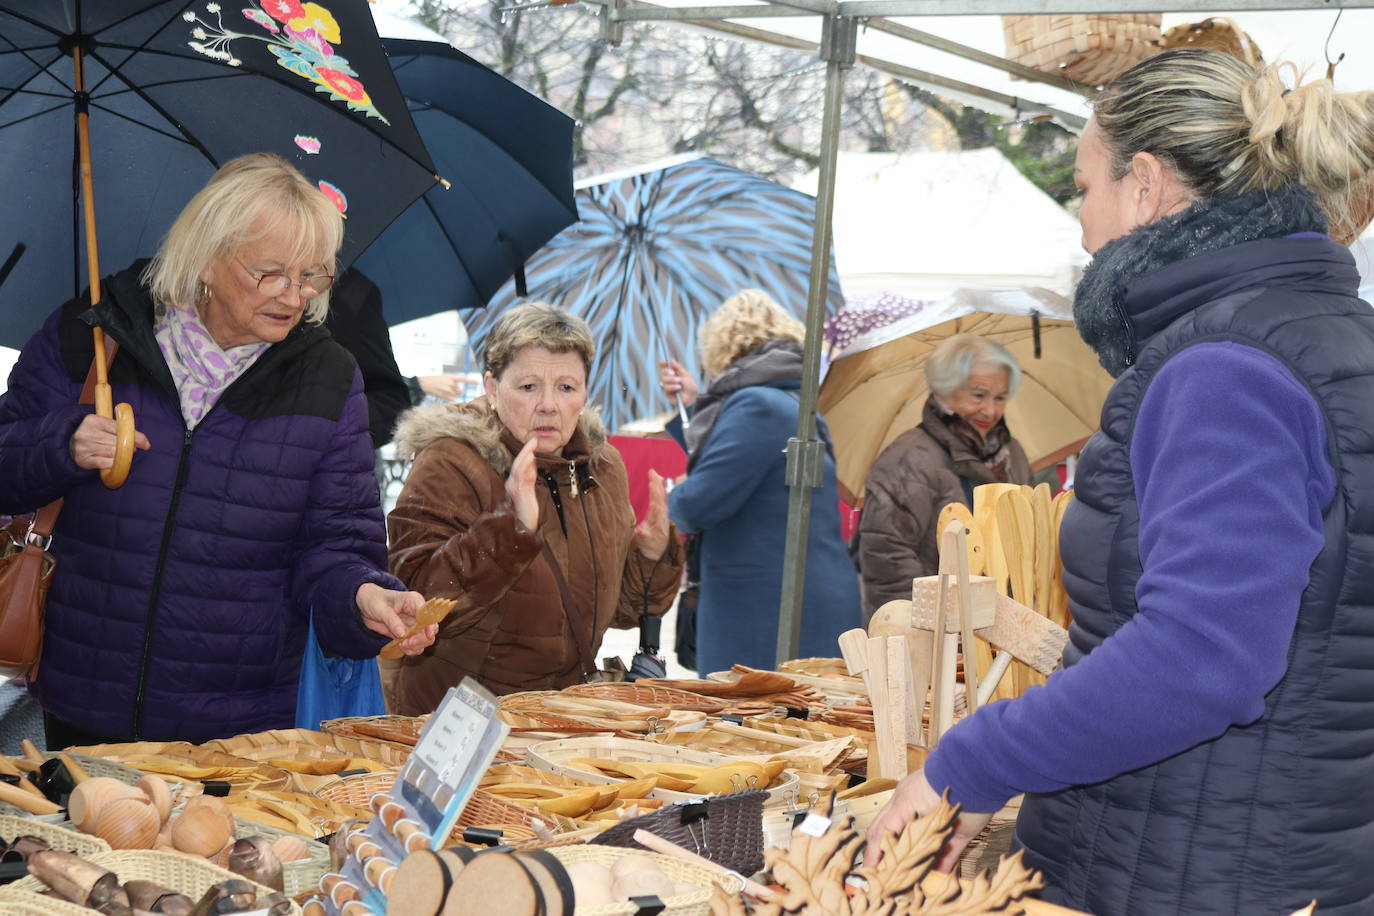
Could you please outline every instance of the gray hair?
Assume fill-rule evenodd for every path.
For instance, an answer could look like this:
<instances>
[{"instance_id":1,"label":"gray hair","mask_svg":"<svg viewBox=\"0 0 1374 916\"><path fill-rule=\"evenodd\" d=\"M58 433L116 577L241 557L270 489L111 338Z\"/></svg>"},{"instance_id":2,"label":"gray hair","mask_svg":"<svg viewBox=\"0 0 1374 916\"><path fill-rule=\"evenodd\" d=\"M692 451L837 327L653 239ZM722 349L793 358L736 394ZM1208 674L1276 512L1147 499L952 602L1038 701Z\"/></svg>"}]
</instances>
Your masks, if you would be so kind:
<instances>
[{"instance_id":1,"label":"gray hair","mask_svg":"<svg viewBox=\"0 0 1374 916\"><path fill-rule=\"evenodd\" d=\"M1193 199L1204 200L1301 183L1316 195L1328 217L1331 237L1345 245L1356 238L1374 212L1374 91L1337 93L1328 78L1302 84L1293 64L1258 66L1222 52L1194 48L1169 50L1133 66L1114 80L1094 102L1094 116L1111 159L1111 176L1115 181L1126 175L1135 154L1147 151L1174 169Z\"/></svg>"},{"instance_id":2,"label":"gray hair","mask_svg":"<svg viewBox=\"0 0 1374 916\"><path fill-rule=\"evenodd\" d=\"M344 237L343 218L333 203L295 167L276 154L257 153L240 156L225 163L182 209L142 276L158 309L191 307L200 299L201 275L214 260L233 256L236 250L286 223L296 241L288 260L323 265L327 273L335 274L336 255ZM310 323L323 323L328 311L328 291L308 300L303 319Z\"/></svg>"},{"instance_id":3,"label":"gray hair","mask_svg":"<svg viewBox=\"0 0 1374 916\"><path fill-rule=\"evenodd\" d=\"M528 302L505 311L485 337L482 356L484 369L499 380L509 364L522 349L529 347L542 348L554 353L572 352L578 355L588 376L595 357L595 343L589 327L582 318L548 303Z\"/></svg>"},{"instance_id":4,"label":"gray hair","mask_svg":"<svg viewBox=\"0 0 1374 916\"><path fill-rule=\"evenodd\" d=\"M1018 361L1009 351L996 342L974 334L962 333L951 336L937 346L925 363L925 373L929 389L935 396L944 397L966 384L971 373L977 368L983 366L1002 369L1008 374L1008 396L1014 395L1021 385L1022 373Z\"/></svg>"}]
</instances>

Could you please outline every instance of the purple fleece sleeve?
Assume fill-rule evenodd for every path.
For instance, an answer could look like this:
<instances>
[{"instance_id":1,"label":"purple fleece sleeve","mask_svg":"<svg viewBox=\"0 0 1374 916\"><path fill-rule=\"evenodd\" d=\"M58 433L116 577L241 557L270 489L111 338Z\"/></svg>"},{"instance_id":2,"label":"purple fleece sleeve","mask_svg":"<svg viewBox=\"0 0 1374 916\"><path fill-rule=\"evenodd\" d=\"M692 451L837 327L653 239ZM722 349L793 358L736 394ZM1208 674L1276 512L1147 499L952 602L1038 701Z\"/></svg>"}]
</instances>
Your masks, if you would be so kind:
<instances>
[{"instance_id":1,"label":"purple fleece sleeve","mask_svg":"<svg viewBox=\"0 0 1374 916\"><path fill-rule=\"evenodd\" d=\"M1198 343L1166 362L1149 386L1138 414L1130 456L1140 514L1139 549L1144 572L1136 587L1138 614L1076 664L1053 675L1045 687L1031 687L1022 698L988 705L947 733L925 767L929 782L972 811L994 811L1019 791L1047 792L1101 781L1169 757L1262 715L1265 695L1281 680L1309 567L1324 544L1322 513L1335 494L1335 475L1327 455L1324 419L1315 398L1273 356L1238 343Z\"/></svg>"}]
</instances>

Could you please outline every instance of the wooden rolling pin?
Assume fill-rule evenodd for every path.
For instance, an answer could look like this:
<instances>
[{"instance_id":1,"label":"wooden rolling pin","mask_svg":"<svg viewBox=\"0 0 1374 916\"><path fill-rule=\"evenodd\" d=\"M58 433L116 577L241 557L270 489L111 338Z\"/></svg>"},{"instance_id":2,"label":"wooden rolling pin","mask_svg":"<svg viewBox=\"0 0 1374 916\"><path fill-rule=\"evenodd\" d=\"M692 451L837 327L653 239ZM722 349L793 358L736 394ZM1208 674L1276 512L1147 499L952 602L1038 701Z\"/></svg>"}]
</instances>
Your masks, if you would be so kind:
<instances>
[{"instance_id":1,"label":"wooden rolling pin","mask_svg":"<svg viewBox=\"0 0 1374 916\"><path fill-rule=\"evenodd\" d=\"M713 722L709 727L712 731L795 747L808 747L818 742L812 740L765 730L752 728L728 722Z\"/></svg>"},{"instance_id":2,"label":"wooden rolling pin","mask_svg":"<svg viewBox=\"0 0 1374 916\"><path fill-rule=\"evenodd\" d=\"M771 889L723 867L659 836L642 829L636 829L633 835L634 840L654 852L697 864L719 873L727 874L740 880L743 886L743 890L759 900L767 901L773 897L774 893Z\"/></svg>"}]
</instances>

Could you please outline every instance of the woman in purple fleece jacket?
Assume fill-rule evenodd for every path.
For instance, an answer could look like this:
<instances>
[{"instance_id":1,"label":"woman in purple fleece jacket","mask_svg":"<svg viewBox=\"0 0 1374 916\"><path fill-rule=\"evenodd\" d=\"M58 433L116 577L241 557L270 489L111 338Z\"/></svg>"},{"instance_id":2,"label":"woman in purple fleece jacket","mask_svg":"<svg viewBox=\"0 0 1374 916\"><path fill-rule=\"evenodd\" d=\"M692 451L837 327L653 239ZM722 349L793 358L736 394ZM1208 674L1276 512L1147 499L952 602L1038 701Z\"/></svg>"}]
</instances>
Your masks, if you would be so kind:
<instances>
[{"instance_id":1,"label":"woman in purple fleece jacket","mask_svg":"<svg viewBox=\"0 0 1374 916\"><path fill-rule=\"evenodd\" d=\"M372 657L388 638L404 635L423 599L386 573L383 521L372 466L366 402L354 360L322 328L343 229L340 212L293 167L279 157L257 153L227 162L181 212L153 261L105 279L102 301L92 308L81 298L61 307L24 348L0 405L0 513L29 512L59 497L65 500L52 542L58 566L47 602L43 653L31 685L44 708L48 747L143 739L196 741L293 725L297 684L310 615L324 651L355 658ZM120 346L108 372L115 400L132 404L139 428L132 469L123 488L107 490L98 477L115 456L115 425L77 402L92 359L91 325L101 326ZM434 626L402 643L411 655L433 642Z\"/></svg>"},{"instance_id":2,"label":"woman in purple fleece jacket","mask_svg":"<svg viewBox=\"0 0 1374 916\"><path fill-rule=\"evenodd\" d=\"M1063 669L1019 698L982 707L947 733L922 770L906 778L869 833L868 859L877 859L881 835L934 808L944 790L964 808L943 862L946 867L1010 797L1027 792L1015 831L1028 863L1046 873L1047 899L1101 916L1288 913L1316 898L1323 914L1358 916L1374 912L1374 501L1374 311L1357 297L1358 278L1346 245L1363 227L1374 199L1374 93L1335 93L1328 79L1291 87L1278 68L1258 68L1221 52L1169 51L1131 68L1103 92L1080 141L1076 168L1085 248L1095 256L1075 294L1075 323L1116 381L1079 467L1077 497L1059 534L1073 618Z\"/></svg>"}]
</instances>

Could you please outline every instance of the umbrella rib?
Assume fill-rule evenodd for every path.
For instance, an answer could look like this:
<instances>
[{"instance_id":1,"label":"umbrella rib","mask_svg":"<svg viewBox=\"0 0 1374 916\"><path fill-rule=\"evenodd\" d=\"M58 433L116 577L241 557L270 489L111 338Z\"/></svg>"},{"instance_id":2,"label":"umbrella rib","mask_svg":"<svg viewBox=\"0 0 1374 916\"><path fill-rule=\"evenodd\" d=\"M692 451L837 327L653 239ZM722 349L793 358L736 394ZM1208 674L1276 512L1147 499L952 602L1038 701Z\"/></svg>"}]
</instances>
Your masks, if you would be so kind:
<instances>
[{"instance_id":1,"label":"umbrella rib","mask_svg":"<svg viewBox=\"0 0 1374 916\"><path fill-rule=\"evenodd\" d=\"M141 43L135 46L125 46L111 43L103 46L132 51L131 57L140 53L148 53L147 45L177 19L178 15L172 15L163 20L163 24L155 31L147 35ZM113 28L159 5L158 0L151 0L149 5L139 10L130 12L127 16L109 24L106 28ZM91 90L92 94L115 74L112 68ZM183 13L193 4L194 0L188 0L182 6L178 13Z\"/></svg>"},{"instance_id":2,"label":"umbrella rib","mask_svg":"<svg viewBox=\"0 0 1374 916\"><path fill-rule=\"evenodd\" d=\"M0 105L17 93L23 92L28 93L22 87L37 77L40 72L46 74L58 84L63 85L64 81L51 71L48 66L40 63L25 49L21 49L15 46L15 53L21 54L34 66L35 70L20 86L10 89L4 99L0 99Z\"/></svg>"},{"instance_id":3,"label":"umbrella rib","mask_svg":"<svg viewBox=\"0 0 1374 916\"><path fill-rule=\"evenodd\" d=\"M20 20L60 38L62 34L55 28L17 11L11 8L7 7L0 10L1 12Z\"/></svg>"},{"instance_id":4,"label":"umbrella rib","mask_svg":"<svg viewBox=\"0 0 1374 916\"><path fill-rule=\"evenodd\" d=\"M448 243L474 290L477 290L477 285L473 274L460 251L460 247L457 241L453 238L444 222L440 219L438 213L428 199L427 193L420 196L422 202L431 215L444 238ZM490 297L482 296L484 308Z\"/></svg>"},{"instance_id":5,"label":"umbrella rib","mask_svg":"<svg viewBox=\"0 0 1374 916\"><path fill-rule=\"evenodd\" d=\"M494 146L499 149L513 162L539 185L547 191L561 204L562 198L559 189L550 187L544 178L526 166L524 162L510 150L483 133L484 138ZM443 107L433 103L421 101L417 103L430 110L438 111L467 125L467 121ZM408 59L392 66L393 72L397 73L417 60L423 55L418 51L410 51ZM511 81L507 81L536 100L552 109L551 105ZM408 93L401 89L401 94L409 102L414 101ZM383 39L382 43L385 48L388 44L388 39ZM571 213L575 218L576 214L575 208ZM398 76L397 84L400 89L400 80ZM454 58L446 58L457 62ZM480 66L480 62L473 61ZM501 76L492 71L494 75Z\"/></svg>"},{"instance_id":6,"label":"umbrella rib","mask_svg":"<svg viewBox=\"0 0 1374 916\"><path fill-rule=\"evenodd\" d=\"M111 76L118 76L119 80L171 124L176 126L178 131L186 143L201 152L210 163L218 168L220 163L202 144L182 128L179 122L174 118L153 99L137 87L130 83L128 79L107 61L92 51L90 56L94 57L109 70Z\"/></svg>"},{"instance_id":7,"label":"umbrella rib","mask_svg":"<svg viewBox=\"0 0 1374 916\"><path fill-rule=\"evenodd\" d=\"M33 118L41 116L65 109L69 103L64 101L59 104L41 111L32 113L11 121L0 123L0 130L22 123Z\"/></svg>"},{"instance_id":8,"label":"umbrella rib","mask_svg":"<svg viewBox=\"0 0 1374 916\"><path fill-rule=\"evenodd\" d=\"M321 102L313 90L307 90L292 83L274 79L266 73L255 70L241 70L234 74L243 76L254 75L269 79L274 85L310 98L325 109L344 117L372 134L429 174L437 178L431 166L420 161L400 144L392 140L370 123L370 118L358 119L341 111L327 100ZM182 60L191 59L189 55L164 51L160 49L111 44L106 43L104 47L135 51L140 53L170 57ZM110 71L110 76L118 75L124 84L138 90L115 68L110 68L108 62L100 60Z\"/></svg>"},{"instance_id":9,"label":"umbrella rib","mask_svg":"<svg viewBox=\"0 0 1374 916\"><path fill-rule=\"evenodd\" d=\"M158 134L175 141L186 142L184 135L179 135L165 130L99 104L92 103L91 107L96 108L113 117L119 118L137 126ZM207 156L213 164L219 165L199 144L188 144L194 146Z\"/></svg>"}]
</instances>

